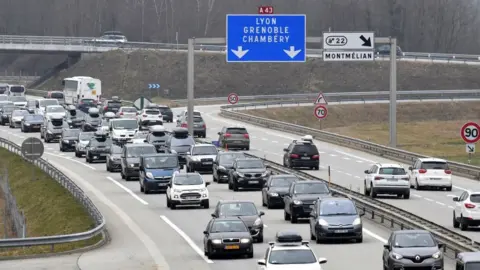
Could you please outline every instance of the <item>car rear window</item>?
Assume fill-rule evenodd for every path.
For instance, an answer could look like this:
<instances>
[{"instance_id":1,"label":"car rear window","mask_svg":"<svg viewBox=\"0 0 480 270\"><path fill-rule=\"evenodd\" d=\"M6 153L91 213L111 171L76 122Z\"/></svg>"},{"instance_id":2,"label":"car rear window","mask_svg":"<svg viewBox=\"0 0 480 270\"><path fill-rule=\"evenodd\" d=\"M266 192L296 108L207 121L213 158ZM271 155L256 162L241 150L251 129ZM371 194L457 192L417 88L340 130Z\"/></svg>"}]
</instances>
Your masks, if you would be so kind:
<instances>
[{"instance_id":1,"label":"car rear window","mask_svg":"<svg viewBox=\"0 0 480 270\"><path fill-rule=\"evenodd\" d=\"M125 107L121 110L124 112L128 112L131 113L132 112L136 112L136 109L132 107Z\"/></svg>"},{"instance_id":2,"label":"car rear window","mask_svg":"<svg viewBox=\"0 0 480 270\"><path fill-rule=\"evenodd\" d=\"M51 97L50 95L51 98L59 99L64 98L64 97L63 93L55 92L56 93L51 93Z\"/></svg>"},{"instance_id":3,"label":"car rear window","mask_svg":"<svg viewBox=\"0 0 480 270\"><path fill-rule=\"evenodd\" d=\"M390 168L384 167L386 168L380 168L379 174L390 175L405 175L406 173L406 172L403 168L389 167Z\"/></svg>"},{"instance_id":4,"label":"car rear window","mask_svg":"<svg viewBox=\"0 0 480 270\"><path fill-rule=\"evenodd\" d=\"M226 133L235 134L248 134L247 130L244 128L227 128Z\"/></svg>"},{"instance_id":5,"label":"car rear window","mask_svg":"<svg viewBox=\"0 0 480 270\"><path fill-rule=\"evenodd\" d=\"M158 110L145 110L145 113L149 115L159 115L160 113L160 111Z\"/></svg>"},{"instance_id":6,"label":"car rear window","mask_svg":"<svg viewBox=\"0 0 480 270\"><path fill-rule=\"evenodd\" d=\"M480 203L480 194L474 194L470 195L470 201L476 203Z\"/></svg>"},{"instance_id":7,"label":"car rear window","mask_svg":"<svg viewBox=\"0 0 480 270\"><path fill-rule=\"evenodd\" d=\"M107 104L108 106L115 107L121 107L121 104L123 104L119 101L108 101Z\"/></svg>"},{"instance_id":8,"label":"car rear window","mask_svg":"<svg viewBox=\"0 0 480 270\"><path fill-rule=\"evenodd\" d=\"M421 167L421 169L425 169L436 170L436 169L441 170L447 170L449 169L448 164L444 162L432 161L428 161L426 162L422 162Z\"/></svg>"},{"instance_id":9,"label":"car rear window","mask_svg":"<svg viewBox=\"0 0 480 270\"><path fill-rule=\"evenodd\" d=\"M296 145L293 150L293 153L299 153L314 154L312 155L318 154L318 151L315 145Z\"/></svg>"},{"instance_id":10,"label":"car rear window","mask_svg":"<svg viewBox=\"0 0 480 270\"><path fill-rule=\"evenodd\" d=\"M203 122L203 118L199 117L195 117L194 120L195 123L198 123Z\"/></svg>"}]
</instances>

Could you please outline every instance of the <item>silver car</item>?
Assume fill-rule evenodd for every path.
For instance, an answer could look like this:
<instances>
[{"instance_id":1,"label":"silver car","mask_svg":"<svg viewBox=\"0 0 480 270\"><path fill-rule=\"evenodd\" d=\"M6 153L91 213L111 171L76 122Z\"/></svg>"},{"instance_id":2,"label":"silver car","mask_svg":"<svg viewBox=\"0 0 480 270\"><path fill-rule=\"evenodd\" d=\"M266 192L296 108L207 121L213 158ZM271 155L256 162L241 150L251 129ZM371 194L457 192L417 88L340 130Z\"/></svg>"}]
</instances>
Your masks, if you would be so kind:
<instances>
[{"instance_id":1,"label":"silver car","mask_svg":"<svg viewBox=\"0 0 480 270\"><path fill-rule=\"evenodd\" d=\"M136 108L134 107L120 107L120 108L116 114L117 117L120 118L136 118L138 113Z\"/></svg>"},{"instance_id":2,"label":"silver car","mask_svg":"<svg viewBox=\"0 0 480 270\"><path fill-rule=\"evenodd\" d=\"M196 136L201 138L205 138L206 136L206 125L202 117L200 116L195 115L194 118L194 125L193 129L194 131L194 136ZM188 116L183 116L177 123L177 127L179 127L188 128Z\"/></svg>"}]
</instances>

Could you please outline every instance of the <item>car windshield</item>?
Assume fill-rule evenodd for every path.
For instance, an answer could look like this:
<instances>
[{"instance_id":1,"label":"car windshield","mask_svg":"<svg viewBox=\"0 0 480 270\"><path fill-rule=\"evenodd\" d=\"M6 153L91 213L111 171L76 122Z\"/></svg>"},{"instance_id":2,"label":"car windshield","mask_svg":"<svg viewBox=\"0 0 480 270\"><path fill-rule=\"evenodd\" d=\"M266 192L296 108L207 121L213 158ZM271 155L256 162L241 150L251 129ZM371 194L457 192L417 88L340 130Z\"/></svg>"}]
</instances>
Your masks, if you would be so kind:
<instances>
[{"instance_id":1,"label":"car windshield","mask_svg":"<svg viewBox=\"0 0 480 270\"><path fill-rule=\"evenodd\" d=\"M154 157L145 157L144 160L145 168L149 169L170 168L174 168L178 166L178 160L177 156L158 156Z\"/></svg>"},{"instance_id":2,"label":"car windshield","mask_svg":"<svg viewBox=\"0 0 480 270\"><path fill-rule=\"evenodd\" d=\"M357 215L357 213L354 203L349 200L327 200L321 202L319 215L322 216L348 215Z\"/></svg>"},{"instance_id":3,"label":"car windshield","mask_svg":"<svg viewBox=\"0 0 480 270\"><path fill-rule=\"evenodd\" d=\"M148 133L141 132L137 132L134 136L133 138L136 139L145 139L147 137Z\"/></svg>"},{"instance_id":4,"label":"car windshield","mask_svg":"<svg viewBox=\"0 0 480 270\"><path fill-rule=\"evenodd\" d=\"M92 132L81 132L79 136L79 140L82 141L90 140L94 135L94 133Z\"/></svg>"},{"instance_id":5,"label":"car windshield","mask_svg":"<svg viewBox=\"0 0 480 270\"><path fill-rule=\"evenodd\" d=\"M217 155L218 151L216 147L212 145L213 146L197 146L193 147L192 155Z\"/></svg>"},{"instance_id":6,"label":"car windshield","mask_svg":"<svg viewBox=\"0 0 480 270\"><path fill-rule=\"evenodd\" d=\"M65 130L63 133L63 137L76 137L80 134L80 130L76 129L71 129L73 130Z\"/></svg>"},{"instance_id":7,"label":"car windshield","mask_svg":"<svg viewBox=\"0 0 480 270\"><path fill-rule=\"evenodd\" d=\"M195 116L194 119L194 123L200 123L204 122L203 118L198 116ZM188 122L188 117L185 117L185 120L183 121Z\"/></svg>"},{"instance_id":8,"label":"car windshield","mask_svg":"<svg viewBox=\"0 0 480 270\"><path fill-rule=\"evenodd\" d=\"M233 164L234 160L238 158L245 158L245 155L242 153L235 153L231 152L227 154L221 154L219 157L219 163L222 164Z\"/></svg>"},{"instance_id":9,"label":"car windshield","mask_svg":"<svg viewBox=\"0 0 480 270\"><path fill-rule=\"evenodd\" d=\"M126 152L127 152L127 158L138 157L142 155L148 154L152 154L156 153L155 147L152 145L150 146L139 146L129 147Z\"/></svg>"},{"instance_id":10,"label":"car windshield","mask_svg":"<svg viewBox=\"0 0 480 270\"><path fill-rule=\"evenodd\" d=\"M173 147L188 146L195 145L195 143L194 139L190 136L186 138L172 138L171 142L171 146Z\"/></svg>"},{"instance_id":11,"label":"car windshield","mask_svg":"<svg viewBox=\"0 0 480 270\"><path fill-rule=\"evenodd\" d=\"M25 115L24 119L26 122L31 121L43 121L44 119L42 115Z\"/></svg>"},{"instance_id":12,"label":"car windshield","mask_svg":"<svg viewBox=\"0 0 480 270\"><path fill-rule=\"evenodd\" d=\"M124 120L117 120L112 123L113 128L116 129L126 129L130 130L138 128L138 124L136 120L134 119L126 119Z\"/></svg>"},{"instance_id":13,"label":"car windshield","mask_svg":"<svg viewBox=\"0 0 480 270\"><path fill-rule=\"evenodd\" d=\"M138 111L133 107L124 107L120 110L122 110L122 112L132 113L136 113Z\"/></svg>"},{"instance_id":14,"label":"car windshield","mask_svg":"<svg viewBox=\"0 0 480 270\"><path fill-rule=\"evenodd\" d=\"M256 168L261 169L259 168L264 168L264 166L263 161L259 160L240 160L238 161L237 162L237 167L240 168L244 169L245 168Z\"/></svg>"},{"instance_id":15,"label":"car windshield","mask_svg":"<svg viewBox=\"0 0 480 270\"><path fill-rule=\"evenodd\" d=\"M295 177L276 177L272 179L271 184L272 187L289 187L291 184L292 183L297 181L299 179Z\"/></svg>"},{"instance_id":16,"label":"car windshield","mask_svg":"<svg viewBox=\"0 0 480 270\"><path fill-rule=\"evenodd\" d=\"M379 173L379 174L388 175L403 175L407 174L404 168L392 167L383 167L385 168L380 168Z\"/></svg>"},{"instance_id":17,"label":"car windshield","mask_svg":"<svg viewBox=\"0 0 480 270\"><path fill-rule=\"evenodd\" d=\"M46 108L46 112L49 113L51 112L56 113L60 113L65 112L65 109L63 107L59 106L49 106Z\"/></svg>"},{"instance_id":18,"label":"car windshield","mask_svg":"<svg viewBox=\"0 0 480 270\"><path fill-rule=\"evenodd\" d=\"M294 194L328 194L329 190L326 184L322 183L315 183L306 182L302 183L297 183L295 186L294 190Z\"/></svg>"},{"instance_id":19,"label":"car windshield","mask_svg":"<svg viewBox=\"0 0 480 270\"><path fill-rule=\"evenodd\" d=\"M55 100L39 100L39 107L44 107L52 105L58 105L58 100L54 99Z\"/></svg>"},{"instance_id":20,"label":"car windshield","mask_svg":"<svg viewBox=\"0 0 480 270\"><path fill-rule=\"evenodd\" d=\"M174 179L174 184L177 185L200 185L204 183L204 182L201 176L197 174L187 174L189 175L184 174L182 175L176 175Z\"/></svg>"},{"instance_id":21,"label":"car windshield","mask_svg":"<svg viewBox=\"0 0 480 270\"><path fill-rule=\"evenodd\" d=\"M421 167L421 169L434 170L448 170L449 168L447 164L448 163L443 162L439 162L429 161L427 162L422 162Z\"/></svg>"},{"instance_id":22,"label":"car windshield","mask_svg":"<svg viewBox=\"0 0 480 270\"><path fill-rule=\"evenodd\" d=\"M3 112L8 114L14 112L12 111L16 110L16 107L14 106L4 106L3 108Z\"/></svg>"},{"instance_id":23,"label":"car windshield","mask_svg":"<svg viewBox=\"0 0 480 270\"><path fill-rule=\"evenodd\" d=\"M147 109L149 110L144 110L144 113L148 115L159 115L160 113L160 111L159 110Z\"/></svg>"},{"instance_id":24,"label":"car windshield","mask_svg":"<svg viewBox=\"0 0 480 270\"><path fill-rule=\"evenodd\" d=\"M123 104L119 101L108 101L107 104L108 107L121 107L121 104Z\"/></svg>"},{"instance_id":25,"label":"car windshield","mask_svg":"<svg viewBox=\"0 0 480 270\"><path fill-rule=\"evenodd\" d=\"M229 221L223 220L218 220L213 223L211 230L211 233L235 232L248 232L248 230L244 223L240 220L236 221L237 220L233 221L227 220Z\"/></svg>"},{"instance_id":26,"label":"car windshield","mask_svg":"<svg viewBox=\"0 0 480 270\"><path fill-rule=\"evenodd\" d=\"M239 202L237 203L226 203L221 205L219 215L222 216L253 216L258 215L258 212L256 207L253 203L249 202Z\"/></svg>"},{"instance_id":27,"label":"car windshield","mask_svg":"<svg viewBox=\"0 0 480 270\"><path fill-rule=\"evenodd\" d=\"M7 101L8 100L8 96L4 95L0 95L0 101ZM2 89L2 88L1 86L0 89L0 93Z\"/></svg>"},{"instance_id":28,"label":"car windshield","mask_svg":"<svg viewBox=\"0 0 480 270\"><path fill-rule=\"evenodd\" d=\"M98 138L92 138L90 141L90 146L96 147L101 146L108 146L112 145L112 141L111 138L107 137L100 137Z\"/></svg>"},{"instance_id":29,"label":"car windshield","mask_svg":"<svg viewBox=\"0 0 480 270\"><path fill-rule=\"evenodd\" d=\"M393 246L397 248L401 248L422 247L433 247L437 246L432 236L428 233L398 233L395 237L394 239Z\"/></svg>"},{"instance_id":30,"label":"car windshield","mask_svg":"<svg viewBox=\"0 0 480 270\"><path fill-rule=\"evenodd\" d=\"M25 97L21 96L11 96L9 99L10 101L15 102L25 102L28 100Z\"/></svg>"},{"instance_id":31,"label":"car windshield","mask_svg":"<svg viewBox=\"0 0 480 270\"><path fill-rule=\"evenodd\" d=\"M464 270L479 270L480 268L480 262L469 262L465 264L465 266Z\"/></svg>"},{"instance_id":32,"label":"car windshield","mask_svg":"<svg viewBox=\"0 0 480 270\"><path fill-rule=\"evenodd\" d=\"M121 154L123 149L121 149L123 148L116 145L112 144L112 146L110 148L110 153L112 154L119 155Z\"/></svg>"},{"instance_id":33,"label":"car windshield","mask_svg":"<svg viewBox=\"0 0 480 270\"><path fill-rule=\"evenodd\" d=\"M31 114L27 111L25 110L16 110L12 112L12 116L14 117L17 116L23 116Z\"/></svg>"},{"instance_id":34,"label":"car windshield","mask_svg":"<svg viewBox=\"0 0 480 270\"><path fill-rule=\"evenodd\" d=\"M316 263L316 259L312 251L308 249L303 249L293 250L272 250L270 254L268 263L277 265L288 264L311 264Z\"/></svg>"}]
</instances>

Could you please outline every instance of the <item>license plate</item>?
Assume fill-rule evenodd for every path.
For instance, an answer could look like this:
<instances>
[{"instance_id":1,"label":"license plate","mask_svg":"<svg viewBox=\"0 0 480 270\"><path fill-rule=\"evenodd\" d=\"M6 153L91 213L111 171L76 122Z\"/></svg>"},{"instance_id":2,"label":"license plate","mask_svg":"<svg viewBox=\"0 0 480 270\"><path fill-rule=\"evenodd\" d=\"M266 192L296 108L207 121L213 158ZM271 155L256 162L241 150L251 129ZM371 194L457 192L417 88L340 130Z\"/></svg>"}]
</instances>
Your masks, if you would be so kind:
<instances>
[{"instance_id":1,"label":"license plate","mask_svg":"<svg viewBox=\"0 0 480 270\"><path fill-rule=\"evenodd\" d=\"M249 184L257 184L260 182L258 181L248 181Z\"/></svg>"},{"instance_id":2,"label":"license plate","mask_svg":"<svg viewBox=\"0 0 480 270\"><path fill-rule=\"evenodd\" d=\"M393 178L391 178L386 180L390 181L397 181L397 179Z\"/></svg>"},{"instance_id":3,"label":"license plate","mask_svg":"<svg viewBox=\"0 0 480 270\"><path fill-rule=\"evenodd\" d=\"M198 198L195 197L186 197L187 200L194 200Z\"/></svg>"},{"instance_id":4,"label":"license plate","mask_svg":"<svg viewBox=\"0 0 480 270\"><path fill-rule=\"evenodd\" d=\"M164 183L159 183L158 186L166 186L168 184Z\"/></svg>"},{"instance_id":5,"label":"license plate","mask_svg":"<svg viewBox=\"0 0 480 270\"><path fill-rule=\"evenodd\" d=\"M301 159L305 160L309 160L311 158L309 157L302 157Z\"/></svg>"},{"instance_id":6,"label":"license plate","mask_svg":"<svg viewBox=\"0 0 480 270\"><path fill-rule=\"evenodd\" d=\"M233 250L241 248L238 246L240 245L229 245L225 246L225 249L228 250Z\"/></svg>"},{"instance_id":7,"label":"license plate","mask_svg":"<svg viewBox=\"0 0 480 270\"><path fill-rule=\"evenodd\" d=\"M429 178L432 180L441 180L441 178Z\"/></svg>"},{"instance_id":8,"label":"license plate","mask_svg":"<svg viewBox=\"0 0 480 270\"><path fill-rule=\"evenodd\" d=\"M234 143L238 143L236 144L243 143L240 141L234 141Z\"/></svg>"},{"instance_id":9,"label":"license plate","mask_svg":"<svg viewBox=\"0 0 480 270\"><path fill-rule=\"evenodd\" d=\"M336 230L333 232L338 233L346 233L349 231L347 230Z\"/></svg>"},{"instance_id":10,"label":"license plate","mask_svg":"<svg viewBox=\"0 0 480 270\"><path fill-rule=\"evenodd\" d=\"M200 127L200 125L194 125L194 127Z\"/></svg>"},{"instance_id":11,"label":"license plate","mask_svg":"<svg viewBox=\"0 0 480 270\"><path fill-rule=\"evenodd\" d=\"M106 157L108 155L106 154L100 154L101 157Z\"/></svg>"},{"instance_id":12,"label":"license plate","mask_svg":"<svg viewBox=\"0 0 480 270\"><path fill-rule=\"evenodd\" d=\"M203 162L204 165L211 165L214 163L210 162Z\"/></svg>"}]
</instances>

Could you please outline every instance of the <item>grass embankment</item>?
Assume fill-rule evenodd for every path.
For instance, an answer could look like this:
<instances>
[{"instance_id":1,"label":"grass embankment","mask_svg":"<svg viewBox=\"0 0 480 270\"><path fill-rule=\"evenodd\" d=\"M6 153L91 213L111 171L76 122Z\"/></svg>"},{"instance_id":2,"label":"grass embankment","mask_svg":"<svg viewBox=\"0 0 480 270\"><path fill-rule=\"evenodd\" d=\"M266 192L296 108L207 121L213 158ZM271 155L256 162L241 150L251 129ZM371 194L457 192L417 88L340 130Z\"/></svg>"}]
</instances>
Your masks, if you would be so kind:
<instances>
[{"instance_id":1,"label":"grass embankment","mask_svg":"<svg viewBox=\"0 0 480 270\"><path fill-rule=\"evenodd\" d=\"M397 144L399 148L409 151L460 162L467 163L468 159L464 143L460 136L460 130L463 124L468 121L480 121L480 102L423 102L421 103L400 103L397 108ZM313 115L313 107L297 107L261 109L244 111L247 113L258 116L323 130L388 146L389 139L388 110L388 104L356 104L354 105L340 105L330 106L327 119L320 121L316 120ZM471 165L480 165L480 159L479 154L472 154Z\"/></svg>"},{"instance_id":2,"label":"grass embankment","mask_svg":"<svg viewBox=\"0 0 480 270\"><path fill-rule=\"evenodd\" d=\"M33 237L57 235L74 233L86 231L95 227L94 221L90 217L82 205L78 203L72 195L64 188L40 169L35 167L35 177L33 180L32 165L16 155L11 153L0 147L0 169L3 173L3 164L7 166L9 174L9 181L10 187L20 209L24 211L27 227L27 237ZM0 257L39 254L52 252L52 246L39 246L32 247L9 249L0 249ZM68 251L92 245L100 241L102 236L100 235L89 240L72 243L57 245L54 246L53 252L61 252ZM9 220L5 221L3 215L0 215L0 223L7 222L7 224L11 224ZM1 238L5 234L1 225L0 232ZM9 237L14 237L10 231L8 233ZM0 201L0 206L3 206L4 201Z\"/></svg>"}]
</instances>

